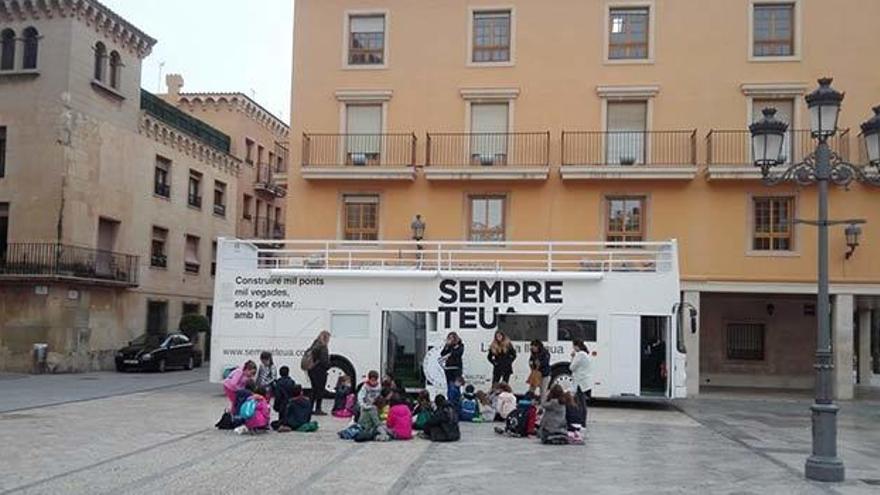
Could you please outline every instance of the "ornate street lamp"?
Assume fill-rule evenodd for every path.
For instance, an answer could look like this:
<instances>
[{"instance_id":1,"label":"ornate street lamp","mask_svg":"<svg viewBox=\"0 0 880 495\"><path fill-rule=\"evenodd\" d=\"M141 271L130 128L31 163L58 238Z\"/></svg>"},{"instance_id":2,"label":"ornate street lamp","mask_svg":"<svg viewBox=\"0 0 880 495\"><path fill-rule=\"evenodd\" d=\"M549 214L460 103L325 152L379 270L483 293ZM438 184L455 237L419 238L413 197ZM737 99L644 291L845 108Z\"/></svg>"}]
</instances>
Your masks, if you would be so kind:
<instances>
[{"instance_id":1,"label":"ornate street lamp","mask_svg":"<svg viewBox=\"0 0 880 495\"><path fill-rule=\"evenodd\" d=\"M880 106L876 106L872 109L875 115L861 125L862 133L865 141L867 156L869 164L875 167L878 174L880 174Z\"/></svg>"},{"instance_id":2,"label":"ornate street lamp","mask_svg":"<svg viewBox=\"0 0 880 495\"><path fill-rule=\"evenodd\" d=\"M425 222L423 222L420 214L417 214L411 224L412 239L418 242L423 240L426 226Z\"/></svg>"},{"instance_id":3,"label":"ornate street lamp","mask_svg":"<svg viewBox=\"0 0 880 495\"><path fill-rule=\"evenodd\" d=\"M862 232L858 224L852 223L846 227L845 232L846 242L848 250L845 256L846 259L850 259L854 253L856 248L859 246L860 236Z\"/></svg>"},{"instance_id":4,"label":"ornate street lamp","mask_svg":"<svg viewBox=\"0 0 880 495\"><path fill-rule=\"evenodd\" d=\"M828 221L828 194L829 182L846 187L854 181L880 186L880 174L867 172L865 168L846 163L836 152L831 150L827 142L836 132L839 112L844 95L831 87L832 78L821 78L817 89L805 97L811 116L811 135L819 141L816 150L801 162L787 165L782 155L782 147L787 125L775 119L775 109L765 109L763 118L750 126L754 163L761 171L765 184L772 185L787 181L794 181L801 185L817 184L819 189L818 202L818 220L797 220L797 222L818 226L818 297L817 304L818 326L816 360L815 367L817 371L815 401L812 407L812 454L806 461L805 472L806 478L822 481L842 481L846 475L843 462L837 455L837 406L833 403L832 388L833 361L832 357L829 296L828 259L828 226L848 223L847 242L854 241L847 258L851 256L861 231L856 225L866 223L860 219ZM875 108L876 116L861 126L866 139L876 139L868 147L874 146L876 159L880 159L880 142L876 141L880 128L880 111ZM779 166L785 166L782 170L776 171Z\"/></svg>"}]
</instances>

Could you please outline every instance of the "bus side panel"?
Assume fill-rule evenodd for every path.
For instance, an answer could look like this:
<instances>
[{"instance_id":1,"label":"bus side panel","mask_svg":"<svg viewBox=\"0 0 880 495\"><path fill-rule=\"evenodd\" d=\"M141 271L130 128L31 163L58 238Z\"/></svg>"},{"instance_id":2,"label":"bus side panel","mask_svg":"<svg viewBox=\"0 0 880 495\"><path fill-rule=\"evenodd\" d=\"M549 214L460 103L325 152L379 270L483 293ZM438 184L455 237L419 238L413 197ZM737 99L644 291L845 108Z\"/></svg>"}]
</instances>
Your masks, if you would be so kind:
<instances>
[{"instance_id":1,"label":"bus side panel","mask_svg":"<svg viewBox=\"0 0 880 495\"><path fill-rule=\"evenodd\" d=\"M612 315L610 319L611 347L611 354L610 358L612 373L610 377L611 385L610 395L640 395L640 315Z\"/></svg>"}]
</instances>

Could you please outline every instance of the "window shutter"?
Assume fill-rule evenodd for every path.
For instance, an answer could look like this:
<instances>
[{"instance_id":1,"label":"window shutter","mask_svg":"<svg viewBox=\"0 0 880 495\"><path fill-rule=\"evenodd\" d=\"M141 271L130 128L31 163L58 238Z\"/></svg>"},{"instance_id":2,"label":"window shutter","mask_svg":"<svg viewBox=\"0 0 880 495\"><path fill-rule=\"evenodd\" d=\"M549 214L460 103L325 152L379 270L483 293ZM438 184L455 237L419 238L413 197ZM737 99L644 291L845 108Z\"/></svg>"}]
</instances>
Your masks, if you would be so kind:
<instances>
[{"instance_id":1,"label":"window shutter","mask_svg":"<svg viewBox=\"0 0 880 495\"><path fill-rule=\"evenodd\" d=\"M186 239L185 263L198 265L200 263L198 255L198 247L199 239L195 237L189 236Z\"/></svg>"},{"instance_id":2,"label":"window shutter","mask_svg":"<svg viewBox=\"0 0 880 495\"><path fill-rule=\"evenodd\" d=\"M346 129L348 135L347 152L354 153L376 154L380 152L380 147L382 128L382 105L349 105L346 112L347 116Z\"/></svg>"},{"instance_id":3,"label":"window shutter","mask_svg":"<svg viewBox=\"0 0 880 495\"><path fill-rule=\"evenodd\" d=\"M350 30L354 33L383 33L385 29L385 21L384 16L356 16L350 18Z\"/></svg>"},{"instance_id":4,"label":"window shutter","mask_svg":"<svg viewBox=\"0 0 880 495\"><path fill-rule=\"evenodd\" d=\"M645 138L647 110L647 101L635 101L633 102L609 102L607 106L607 150L606 162L613 165L622 164L640 164L645 162L645 148L644 144Z\"/></svg>"},{"instance_id":5,"label":"window shutter","mask_svg":"<svg viewBox=\"0 0 880 495\"><path fill-rule=\"evenodd\" d=\"M646 131L646 110L647 104L643 101L638 102L612 102L608 103L607 131Z\"/></svg>"},{"instance_id":6,"label":"window shutter","mask_svg":"<svg viewBox=\"0 0 880 495\"><path fill-rule=\"evenodd\" d=\"M507 103L471 104L471 132L473 133L471 147L471 154L487 158L494 157L498 155L506 155L509 125L509 107Z\"/></svg>"}]
</instances>

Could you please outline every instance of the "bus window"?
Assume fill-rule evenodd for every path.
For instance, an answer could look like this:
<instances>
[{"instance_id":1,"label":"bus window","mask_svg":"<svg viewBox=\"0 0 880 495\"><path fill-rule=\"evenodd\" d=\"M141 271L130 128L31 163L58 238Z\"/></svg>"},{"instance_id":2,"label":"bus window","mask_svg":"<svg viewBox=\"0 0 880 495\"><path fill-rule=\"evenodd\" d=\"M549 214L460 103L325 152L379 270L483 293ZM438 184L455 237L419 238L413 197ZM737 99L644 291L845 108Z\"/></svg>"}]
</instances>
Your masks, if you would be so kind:
<instances>
[{"instance_id":1,"label":"bus window","mask_svg":"<svg viewBox=\"0 0 880 495\"><path fill-rule=\"evenodd\" d=\"M351 313L331 312L330 332L334 338L369 338L369 313Z\"/></svg>"},{"instance_id":2,"label":"bus window","mask_svg":"<svg viewBox=\"0 0 880 495\"><path fill-rule=\"evenodd\" d=\"M559 319L557 326L557 341L567 341L580 340L586 342L597 342L597 324L596 320Z\"/></svg>"},{"instance_id":3,"label":"bus window","mask_svg":"<svg viewBox=\"0 0 880 495\"><path fill-rule=\"evenodd\" d=\"M531 315L506 313L498 315L498 330L502 332L512 341L524 341L526 342L534 340L546 341L548 337L548 315Z\"/></svg>"}]
</instances>

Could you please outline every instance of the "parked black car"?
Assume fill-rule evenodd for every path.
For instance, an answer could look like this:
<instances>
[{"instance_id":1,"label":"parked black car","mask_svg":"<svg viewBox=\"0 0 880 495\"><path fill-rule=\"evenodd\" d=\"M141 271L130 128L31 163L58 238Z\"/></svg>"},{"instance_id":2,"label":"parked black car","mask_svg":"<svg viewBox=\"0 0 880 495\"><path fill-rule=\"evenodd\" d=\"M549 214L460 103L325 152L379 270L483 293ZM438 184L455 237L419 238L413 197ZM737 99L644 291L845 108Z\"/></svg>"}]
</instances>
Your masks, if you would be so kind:
<instances>
[{"instance_id":1,"label":"parked black car","mask_svg":"<svg viewBox=\"0 0 880 495\"><path fill-rule=\"evenodd\" d=\"M186 335L179 333L169 334L144 334L138 337L116 353L115 362L117 371L136 370L152 370L162 372L175 367L189 370L202 364L201 352L194 348L192 341Z\"/></svg>"}]
</instances>

